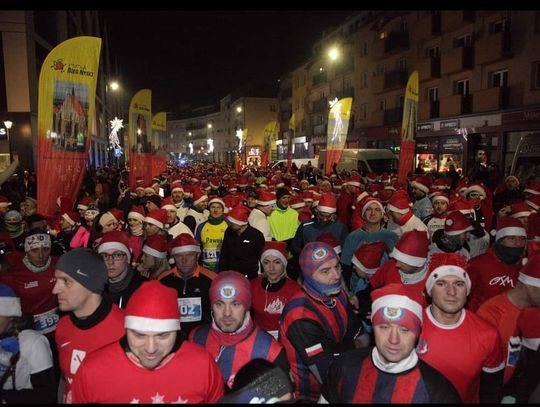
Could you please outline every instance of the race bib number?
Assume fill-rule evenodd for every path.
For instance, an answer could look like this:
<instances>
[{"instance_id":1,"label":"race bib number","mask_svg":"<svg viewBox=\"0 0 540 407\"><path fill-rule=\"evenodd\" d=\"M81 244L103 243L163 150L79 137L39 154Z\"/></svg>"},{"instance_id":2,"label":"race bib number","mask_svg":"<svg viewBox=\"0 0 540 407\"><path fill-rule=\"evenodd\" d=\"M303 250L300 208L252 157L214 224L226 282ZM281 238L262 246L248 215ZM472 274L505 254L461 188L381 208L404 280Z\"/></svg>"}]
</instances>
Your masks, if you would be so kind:
<instances>
[{"instance_id":1,"label":"race bib number","mask_svg":"<svg viewBox=\"0 0 540 407\"><path fill-rule=\"evenodd\" d=\"M50 310L43 313L34 315L33 320L34 318L34 324L35 330L43 334L47 334L54 331L59 320L58 309L54 308Z\"/></svg>"},{"instance_id":2,"label":"race bib number","mask_svg":"<svg viewBox=\"0 0 540 407\"><path fill-rule=\"evenodd\" d=\"M201 321L202 317L201 298L197 297L191 297L187 298L178 298L178 305L180 312L180 323L190 322L194 322Z\"/></svg>"},{"instance_id":3,"label":"race bib number","mask_svg":"<svg viewBox=\"0 0 540 407\"><path fill-rule=\"evenodd\" d=\"M203 250L203 258L204 260L217 261L219 257L220 251L216 249L207 249Z\"/></svg>"}]
</instances>

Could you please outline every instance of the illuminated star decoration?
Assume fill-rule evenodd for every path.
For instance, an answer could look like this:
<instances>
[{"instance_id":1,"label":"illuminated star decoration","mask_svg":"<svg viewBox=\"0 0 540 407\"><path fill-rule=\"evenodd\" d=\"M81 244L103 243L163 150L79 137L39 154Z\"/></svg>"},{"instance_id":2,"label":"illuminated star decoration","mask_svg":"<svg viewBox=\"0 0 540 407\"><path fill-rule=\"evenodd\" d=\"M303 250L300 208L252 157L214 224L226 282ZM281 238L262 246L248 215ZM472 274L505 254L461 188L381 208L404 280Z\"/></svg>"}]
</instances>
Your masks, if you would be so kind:
<instances>
[{"instance_id":1,"label":"illuminated star decoration","mask_svg":"<svg viewBox=\"0 0 540 407\"><path fill-rule=\"evenodd\" d=\"M188 400L186 399L182 399L182 398L180 395L177 400L172 402L172 404L187 404L188 402Z\"/></svg>"},{"instance_id":2,"label":"illuminated star decoration","mask_svg":"<svg viewBox=\"0 0 540 407\"><path fill-rule=\"evenodd\" d=\"M122 150L121 145L120 147L119 139L117 134L119 130L123 128L123 120L119 119L116 116L114 119L110 121L111 128L111 132L109 136L109 140L111 147L117 149Z\"/></svg>"},{"instance_id":3,"label":"illuminated star decoration","mask_svg":"<svg viewBox=\"0 0 540 407\"><path fill-rule=\"evenodd\" d=\"M213 140L211 139L207 139L208 151L210 153L212 153L214 151L214 147Z\"/></svg>"},{"instance_id":4,"label":"illuminated star decoration","mask_svg":"<svg viewBox=\"0 0 540 407\"><path fill-rule=\"evenodd\" d=\"M330 108L334 117L335 125L332 134L331 143L337 142L341 142L341 132L343 128L343 123L341 117L341 104L336 97L335 99L329 102Z\"/></svg>"},{"instance_id":5,"label":"illuminated star decoration","mask_svg":"<svg viewBox=\"0 0 540 407\"><path fill-rule=\"evenodd\" d=\"M238 152L240 152L242 151L243 143L243 130L241 129L237 130L236 131L236 136L239 140Z\"/></svg>"},{"instance_id":6,"label":"illuminated star decoration","mask_svg":"<svg viewBox=\"0 0 540 407\"><path fill-rule=\"evenodd\" d=\"M156 404L160 403L160 404L164 403L164 395L161 395L157 392L155 396L151 396L152 402L152 404Z\"/></svg>"}]
</instances>

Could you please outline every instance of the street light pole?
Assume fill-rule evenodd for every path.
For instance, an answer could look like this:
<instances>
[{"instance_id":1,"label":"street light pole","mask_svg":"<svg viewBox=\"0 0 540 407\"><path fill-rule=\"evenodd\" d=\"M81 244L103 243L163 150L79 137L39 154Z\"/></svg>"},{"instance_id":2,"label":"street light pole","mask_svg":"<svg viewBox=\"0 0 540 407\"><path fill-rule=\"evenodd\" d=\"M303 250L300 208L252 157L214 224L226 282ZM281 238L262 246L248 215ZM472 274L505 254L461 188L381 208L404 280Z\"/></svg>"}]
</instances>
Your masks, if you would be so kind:
<instances>
[{"instance_id":1,"label":"street light pole","mask_svg":"<svg viewBox=\"0 0 540 407\"><path fill-rule=\"evenodd\" d=\"M8 120L3 122L6 128L6 130L8 145L9 159L11 165L12 157L11 147L10 138L10 130L13 124L13 122Z\"/></svg>"}]
</instances>

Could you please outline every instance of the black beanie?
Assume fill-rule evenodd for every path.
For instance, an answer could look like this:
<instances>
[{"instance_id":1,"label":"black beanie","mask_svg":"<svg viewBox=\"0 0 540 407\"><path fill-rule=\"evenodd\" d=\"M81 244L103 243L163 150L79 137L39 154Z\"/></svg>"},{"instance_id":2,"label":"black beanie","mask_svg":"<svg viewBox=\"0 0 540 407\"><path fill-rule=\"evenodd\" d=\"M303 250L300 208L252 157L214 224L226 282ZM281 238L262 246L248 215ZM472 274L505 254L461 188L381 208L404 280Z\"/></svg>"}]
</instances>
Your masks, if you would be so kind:
<instances>
[{"instance_id":1,"label":"black beanie","mask_svg":"<svg viewBox=\"0 0 540 407\"><path fill-rule=\"evenodd\" d=\"M158 195L152 195L145 197L146 201L146 202L150 201L154 203L158 208L161 208L161 197Z\"/></svg>"},{"instance_id":2,"label":"black beanie","mask_svg":"<svg viewBox=\"0 0 540 407\"><path fill-rule=\"evenodd\" d=\"M276 200L278 200L282 198L283 196L287 195L291 195L290 191L288 189L284 188L278 188L276 191Z\"/></svg>"},{"instance_id":3,"label":"black beanie","mask_svg":"<svg viewBox=\"0 0 540 407\"><path fill-rule=\"evenodd\" d=\"M62 255L59 259L56 265L56 269L60 270L68 275L90 291L101 295L108 280L108 272L104 261L100 255L93 250L88 248L76 248Z\"/></svg>"}]
</instances>

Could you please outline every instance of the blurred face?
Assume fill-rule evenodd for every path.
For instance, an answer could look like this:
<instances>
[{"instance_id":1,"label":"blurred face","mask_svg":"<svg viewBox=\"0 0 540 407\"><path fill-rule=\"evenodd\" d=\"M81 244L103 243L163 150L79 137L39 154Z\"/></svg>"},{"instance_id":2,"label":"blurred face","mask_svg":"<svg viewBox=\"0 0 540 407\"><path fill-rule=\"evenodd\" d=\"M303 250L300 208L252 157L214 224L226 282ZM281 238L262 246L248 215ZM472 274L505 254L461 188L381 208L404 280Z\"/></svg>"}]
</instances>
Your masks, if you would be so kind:
<instances>
[{"instance_id":1,"label":"blurred face","mask_svg":"<svg viewBox=\"0 0 540 407\"><path fill-rule=\"evenodd\" d=\"M151 270L155 267L156 263L156 259L155 257L143 252L141 258L141 267L145 270Z\"/></svg>"},{"instance_id":2,"label":"blurred face","mask_svg":"<svg viewBox=\"0 0 540 407\"><path fill-rule=\"evenodd\" d=\"M212 203L209 207L210 216L211 216L214 218L218 218L222 216L224 212L224 210L221 204L217 203Z\"/></svg>"},{"instance_id":3,"label":"blurred face","mask_svg":"<svg viewBox=\"0 0 540 407\"><path fill-rule=\"evenodd\" d=\"M160 208L154 203L150 201L148 201L145 203L145 207L148 213L149 212Z\"/></svg>"},{"instance_id":4,"label":"blurred face","mask_svg":"<svg viewBox=\"0 0 540 407\"><path fill-rule=\"evenodd\" d=\"M177 215L177 211L175 210L173 210L167 209L167 223L170 224L174 223L176 219Z\"/></svg>"},{"instance_id":5,"label":"blurred face","mask_svg":"<svg viewBox=\"0 0 540 407\"><path fill-rule=\"evenodd\" d=\"M51 247L39 247L30 250L26 252L26 254L30 262L35 266L39 267L43 267L47 262L50 257L51 251Z\"/></svg>"},{"instance_id":6,"label":"blurred face","mask_svg":"<svg viewBox=\"0 0 540 407\"><path fill-rule=\"evenodd\" d=\"M158 234L161 229L157 226L153 224L144 222L144 225L147 236L152 236Z\"/></svg>"},{"instance_id":7,"label":"blurred face","mask_svg":"<svg viewBox=\"0 0 540 407\"><path fill-rule=\"evenodd\" d=\"M3 335L7 330L13 318L13 317L0 316L0 335Z\"/></svg>"},{"instance_id":8,"label":"blurred face","mask_svg":"<svg viewBox=\"0 0 540 407\"><path fill-rule=\"evenodd\" d=\"M517 218L522 224L525 229L527 229L528 223L528 216L522 216L524 217L519 217Z\"/></svg>"},{"instance_id":9,"label":"blurred face","mask_svg":"<svg viewBox=\"0 0 540 407\"><path fill-rule=\"evenodd\" d=\"M142 221L136 218L128 218L127 222L129 227L132 228L139 226L139 225L142 226Z\"/></svg>"},{"instance_id":10,"label":"blurred face","mask_svg":"<svg viewBox=\"0 0 540 407\"><path fill-rule=\"evenodd\" d=\"M453 275L449 275L440 278L436 281L431 292L434 316L438 313L451 314L451 315L460 314L467 300L467 290L465 282L462 278Z\"/></svg>"},{"instance_id":11,"label":"blurred face","mask_svg":"<svg viewBox=\"0 0 540 407\"><path fill-rule=\"evenodd\" d=\"M322 192L331 192L332 187L331 183L327 181L323 181L320 186Z\"/></svg>"},{"instance_id":12,"label":"blurred face","mask_svg":"<svg viewBox=\"0 0 540 407\"><path fill-rule=\"evenodd\" d=\"M421 270L422 266L418 267L412 266L397 260L396 263L396 267L403 272L409 274L413 274L418 271Z\"/></svg>"},{"instance_id":13,"label":"blurred face","mask_svg":"<svg viewBox=\"0 0 540 407\"><path fill-rule=\"evenodd\" d=\"M419 199L423 198L426 195L424 191L423 191L417 187L412 187L413 193L416 198Z\"/></svg>"},{"instance_id":14,"label":"blurred face","mask_svg":"<svg viewBox=\"0 0 540 407\"><path fill-rule=\"evenodd\" d=\"M433 202L433 207L434 211L437 215L441 215L445 213L446 212L448 208L448 203L444 200L440 200L440 199Z\"/></svg>"},{"instance_id":15,"label":"blurred face","mask_svg":"<svg viewBox=\"0 0 540 407\"><path fill-rule=\"evenodd\" d=\"M288 195L284 195L277 201L282 208L287 208L289 205L290 200L291 196L287 194Z\"/></svg>"},{"instance_id":16,"label":"blurred face","mask_svg":"<svg viewBox=\"0 0 540 407\"><path fill-rule=\"evenodd\" d=\"M190 275L195 271L200 253L196 252L184 252L182 253L178 253L173 256L175 263L177 269L180 274L188 276Z\"/></svg>"},{"instance_id":17,"label":"blurred face","mask_svg":"<svg viewBox=\"0 0 540 407\"><path fill-rule=\"evenodd\" d=\"M63 218L61 218L60 223L60 227L64 230L70 229L71 228L71 224L66 220Z\"/></svg>"},{"instance_id":18,"label":"blurred face","mask_svg":"<svg viewBox=\"0 0 540 407\"><path fill-rule=\"evenodd\" d=\"M155 190L151 191L144 191L144 195L147 196L155 195Z\"/></svg>"},{"instance_id":19,"label":"blurred face","mask_svg":"<svg viewBox=\"0 0 540 407\"><path fill-rule=\"evenodd\" d=\"M175 203L179 203L183 198L184 196L184 192L180 190L174 190L171 194L171 196L173 200Z\"/></svg>"},{"instance_id":20,"label":"blurred face","mask_svg":"<svg viewBox=\"0 0 540 407\"><path fill-rule=\"evenodd\" d=\"M341 275L341 267L337 258L335 258L324 263L314 272L312 277L316 282L327 285L331 285L336 283L340 281Z\"/></svg>"},{"instance_id":21,"label":"blurred face","mask_svg":"<svg viewBox=\"0 0 540 407\"><path fill-rule=\"evenodd\" d=\"M205 199L195 205L199 210L202 210L207 209L208 205L208 199Z\"/></svg>"},{"instance_id":22,"label":"blurred face","mask_svg":"<svg viewBox=\"0 0 540 407\"><path fill-rule=\"evenodd\" d=\"M462 245L468 240L470 236L470 232L466 231L468 232L464 232L459 235L460 237L460 245Z\"/></svg>"},{"instance_id":23,"label":"blurred face","mask_svg":"<svg viewBox=\"0 0 540 407\"><path fill-rule=\"evenodd\" d=\"M507 188L510 190L516 190L518 187L519 183L515 179L511 178L509 179L507 179L505 183Z\"/></svg>"},{"instance_id":24,"label":"blurred face","mask_svg":"<svg viewBox=\"0 0 540 407\"><path fill-rule=\"evenodd\" d=\"M499 240L499 243L504 246L508 247L521 248L525 247L526 241L526 237L522 236L505 236L505 237Z\"/></svg>"},{"instance_id":25,"label":"blurred face","mask_svg":"<svg viewBox=\"0 0 540 407\"><path fill-rule=\"evenodd\" d=\"M165 357L170 354L175 342L177 334L177 331L162 332L161 333L141 331L130 329L126 329L127 342L131 352L136 356L143 367L147 369L153 369L158 366Z\"/></svg>"},{"instance_id":26,"label":"blurred face","mask_svg":"<svg viewBox=\"0 0 540 407\"><path fill-rule=\"evenodd\" d=\"M221 299L212 304L213 317L216 324L223 332L230 333L236 332L242 325L246 312L248 311L243 304L236 300L232 299Z\"/></svg>"},{"instance_id":27,"label":"blurred face","mask_svg":"<svg viewBox=\"0 0 540 407\"><path fill-rule=\"evenodd\" d=\"M52 293L57 296L60 311L67 312L72 312L77 316L85 316L90 314L93 310L86 310L87 303L92 294L91 292L82 285L67 274L60 270L56 269L54 274L56 282L53 288Z\"/></svg>"},{"instance_id":28,"label":"blurred face","mask_svg":"<svg viewBox=\"0 0 540 407\"><path fill-rule=\"evenodd\" d=\"M136 191L135 191L138 198L141 198L145 196L145 192L144 189L136 189Z\"/></svg>"},{"instance_id":29,"label":"blurred face","mask_svg":"<svg viewBox=\"0 0 540 407\"><path fill-rule=\"evenodd\" d=\"M273 209L271 205L268 205L264 206L258 206L258 209L262 212L267 216L269 216L271 214L272 210Z\"/></svg>"},{"instance_id":30,"label":"blurred face","mask_svg":"<svg viewBox=\"0 0 540 407\"><path fill-rule=\"evenodd\" d=\"M371 203L373 204L368 205L364 213L364 219L367 223L374 224L380 224L383 218L383 213L379 205L375 203Z\"/></svg>"},{"instance_id":31,"label":"blurred face","mask_svg":"<svg viewBox=\"0 0 540 407\"><path fill-rule=\"evenodd\" d=\"M387 209L387 213L390 218L396 223L400 221L406 214L402 214L394 211L388 210Z\"/></svg>"},{"instance_id":32,"label":"blurred face","mask_svg":"<svg viewBox=\"0 0 540 407\"><path fill-rule=\"evenodd\" d=\"M328 223L332 222L332 213L330 213L318 211L317 214L317 216L320 222L324 223Z\"/></svg>"},{"instance_id":33,"label":"blurred face","mask_svg":"<svg viewBox=\"0 0 540 407\"><path fill-rule=\"evenodd\" d=\"M406 358L413 350L417 339L416 334L404 327L393 323L386 323L373 326L376 347L382 359L387 363L391 362L396 363Z\"/></svg>"},{"instance_id":34,"label":"blurred face","mask_svg":"<svg viewBox=\"0 0 540 407\"><path fill-rule=\"evenodd\" d=\"M122 273L126 271L128 264L127 254L123 252L116 249L102 251L101 255L106 265L109 279L115 279L119 277Z\"/></svg>"},{"instance_id":35,"label":"blurred face","mask_svg":"<svg viewBox=\"0 0 540 407\"><path fill-rule=\"evenodd\" d=\"M257 199L253 197L249 196L248 196L246 201L249 208L255 208L257 204Z\"/></svg>"},{"instance_id":36,"label":"blurred face","mask_svg":"<svg viewBox=\"0 0 540 407\"><path fill-rule=\"evenodd\" d=\"M23 200L20 204L20 210L23 217L27 217L35 213L36 213L36 209L31 202L27 200Z\"/></svg>"},{"instance_id":37,"label":"blurred face","mask_svg":"<svg viewBox=\"0 0 540 407\"><path fill-rule=\"evenodd\" d=\"M272 283L279 281L283 275L285 271L285 267L283 263L280 258L275 256L269 255L263 259L262 264L263 271L268 280Z\"/></svg>"},{"instance_id":38,"label":"blurred face","mask_svg":"<svg viewBox=\"0 0 540 407\"><path fill-rule=\"evenodd\" d=\"M117 230L119 224L117 220L115 219L110 219L104 226L103 224L102 233L106 233L112 231Z\"/></svg>"}]
</instances>

